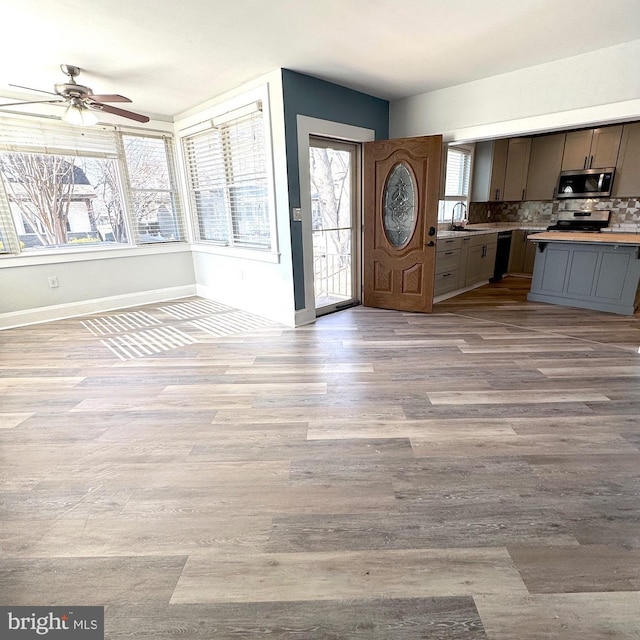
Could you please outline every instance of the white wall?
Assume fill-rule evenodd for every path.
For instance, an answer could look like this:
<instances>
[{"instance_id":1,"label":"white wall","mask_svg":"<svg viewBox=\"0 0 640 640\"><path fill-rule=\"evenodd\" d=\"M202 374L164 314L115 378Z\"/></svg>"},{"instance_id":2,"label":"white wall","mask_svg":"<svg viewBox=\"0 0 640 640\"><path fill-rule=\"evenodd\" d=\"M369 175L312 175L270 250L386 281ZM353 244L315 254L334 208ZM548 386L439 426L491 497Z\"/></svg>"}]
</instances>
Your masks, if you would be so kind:
<instances>
[{"instance_id":1,"label":"white wall","mask_svg":"<svg viewBox=\"0 0 640 640\"><path fill-rule=\"evenodd\" d=\"M291 250L288 187L286 168L286 160L282 82L281 71L277 70L187 112L176 118L175 129L177 138L181 138L196 130L200 124L220 114L259 99L263 101L263 113L269 124L271 143L267 140L267 148L271 145L270 170L273 176L270 204L275 212L275 225L276 243L271 252L262 253L254 251L221 248L205 243L194 242L192 246L195 275L198 295L292 326L296 325Z\"/></svg>"},{"instance_id":2,"label":"white wall","mask_svg":"<svg viewBox=\"0 0 640 640\"><path fill-rule=\"evenodd\" d=\"M640 39L628 43L565 59L392 102L390 106L390 138L442 133L446 141L467 141L583 126L599 123L640 119Z\"/></svg>"},{"instance_id":3,"label":"white wall","mask_svg":"<svg viewBox=\"0 0 640 640\"><path fill-rule=\"evenodd\" d=\"M191 253L187 245L172 248L129 250L103 250L102 255L97 257L97 251L60 256L39 257L36 261L29 256L15 258L4 258L0 274L0 329L15 326L97 312L195 295L194 274ZM53 289L49 286L49 277L57 277L59 286Z\"/></svg>"}]
</instances>

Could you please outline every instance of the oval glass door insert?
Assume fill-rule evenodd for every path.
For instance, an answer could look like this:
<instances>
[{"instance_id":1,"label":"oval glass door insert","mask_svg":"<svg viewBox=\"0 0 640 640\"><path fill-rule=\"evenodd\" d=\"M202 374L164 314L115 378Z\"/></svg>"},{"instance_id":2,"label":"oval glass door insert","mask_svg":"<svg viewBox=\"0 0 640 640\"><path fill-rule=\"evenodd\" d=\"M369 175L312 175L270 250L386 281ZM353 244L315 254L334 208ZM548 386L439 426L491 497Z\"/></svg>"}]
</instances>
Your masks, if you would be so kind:
<instances>
[{"instance_id":1,"label":"oval glass door insert","mask_svg":"<svg viewBox=\"0 0 640 640\"><path fill-rule=\"evenodd\" d=\"M386 236L388 240L395 248L402 248L412 237L416 221L416 190L413 175L408 166L401 162L396 164L388 175L384 191L383 212L383 223Z\"/></svg>"}]
</instances>

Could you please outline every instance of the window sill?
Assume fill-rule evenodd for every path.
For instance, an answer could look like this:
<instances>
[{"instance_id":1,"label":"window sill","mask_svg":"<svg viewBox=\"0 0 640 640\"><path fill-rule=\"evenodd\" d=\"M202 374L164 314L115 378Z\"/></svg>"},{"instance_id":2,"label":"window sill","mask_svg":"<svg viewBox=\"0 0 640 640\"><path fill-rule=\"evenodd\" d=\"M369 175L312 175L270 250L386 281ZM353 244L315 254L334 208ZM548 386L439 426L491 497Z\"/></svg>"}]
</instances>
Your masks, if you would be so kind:
<instances>
[{"instance_id":1,"label":"window sill","mask_svg":"<svg viewBox=\"0 0 640 640\"><path fill-rule=\"evenodd\" d=\"M261 262L276 263L280 263L280 253L267 250L260 250L245 248L221 246L213 244L199 243L195 243L190 246L193 252L205 253L209 254L218 255L222 257L235 258L247 260L251 260Z\"/></svg>"},{"instance_id":2,"label":"window sill","mask_svg":"<svg viewBox=\"0 0 640 640\"><path fill-rule=\"evenodd\" d=\"M190 252L194 248L186 242L170 242L121 247L87 248L80 248L69 251L54 250L38 252L24 252L19 255L8 254L0 255L0 269L4 268L21 266L54 264L133 257L163 253L171 253Z\"/></svg>"}]
</instances>

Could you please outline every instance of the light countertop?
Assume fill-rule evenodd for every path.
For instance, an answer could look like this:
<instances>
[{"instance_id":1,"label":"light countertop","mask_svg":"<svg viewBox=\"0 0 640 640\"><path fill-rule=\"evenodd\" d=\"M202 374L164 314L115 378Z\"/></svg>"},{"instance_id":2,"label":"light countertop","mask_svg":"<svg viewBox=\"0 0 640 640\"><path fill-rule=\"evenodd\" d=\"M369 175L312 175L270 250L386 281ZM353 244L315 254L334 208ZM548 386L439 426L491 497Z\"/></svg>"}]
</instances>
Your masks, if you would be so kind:
<instances>
[{"instance_id":1,"label":"light countertop","mask_svg":"<svg viewBox=\"0 0 640 640\"><path fill-rule=\"evenodd\" d=\"M481 231L487 234L501 232L499 231L519 230L539 232L546 230L546 226L532 226L515 222L513 223L500 223L470 224L465 228L470 231L438 230L437 235L440 238L462 237L474 235L482 235Z\"/></svg>"},{"instance_id":2,"label":"light countertop","mask_svg":"<svg viewBox=\"0 0 640 640\"><path fill-rule=\"evenodd\" d=\"M529 235L528 239L534 242L575 242L599 244L632 245L640 246L640 234L636 233L620 232L595 233L583 232L549 231Z\"/></svg>"}]
</instances>

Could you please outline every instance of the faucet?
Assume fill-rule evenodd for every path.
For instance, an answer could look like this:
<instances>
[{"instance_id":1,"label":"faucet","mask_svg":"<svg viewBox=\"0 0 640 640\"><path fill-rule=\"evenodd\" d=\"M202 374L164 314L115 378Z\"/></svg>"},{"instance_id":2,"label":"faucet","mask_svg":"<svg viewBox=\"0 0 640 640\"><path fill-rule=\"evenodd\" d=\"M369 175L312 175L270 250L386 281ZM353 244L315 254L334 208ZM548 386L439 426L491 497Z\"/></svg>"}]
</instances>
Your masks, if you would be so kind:
<instances>
[{"instance_id":1,"label":"faucet","mask_svg":"<svg viewBox=\"0 0 640 640\"><path fill-rule=\"evenodd\" d=\"M467 207L465 203L459 200L454 206L452 212L452 219L451 224L453 229L459 228L463 228L466 224L466 217ZM462 210L462 217L458 218L458 222L456 225L456 211L459 206Z\"/></svg>"}]
</instances>

